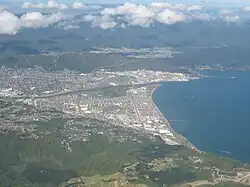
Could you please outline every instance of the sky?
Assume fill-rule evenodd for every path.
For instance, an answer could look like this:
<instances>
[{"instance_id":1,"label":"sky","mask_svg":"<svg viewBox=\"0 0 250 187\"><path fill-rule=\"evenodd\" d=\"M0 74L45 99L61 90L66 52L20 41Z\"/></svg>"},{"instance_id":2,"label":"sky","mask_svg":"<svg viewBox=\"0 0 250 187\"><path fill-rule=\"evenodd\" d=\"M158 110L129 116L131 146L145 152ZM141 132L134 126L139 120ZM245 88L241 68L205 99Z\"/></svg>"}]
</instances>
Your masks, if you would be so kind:
<instances>
[{"instance_id":1,"label":"sky","mask_svg":"<svg viewBox=\"0 0 250 187\"><path fill-rule=\"evenodd\" d=\"M215 21L223 21L229 23L239 23L250 20L250 0L218 0L213 2L213 0L169 0L165 1L137 0L76 0L71 1L67 0L8 0L8 4L5 0L0 0L0 30L0 34L8 34L13 35L27 28L33 28L35 29L48 27L52 26L57 28L68 29L77 29L84 22L89 24L93 28L97 27L110 30L118 28L125 29L129 27L138 26L145 28L153 27L156 24L165 24L167 25L181 22L200 21L206 21L210 22ZM117 4L109 7L105 6L98 6L90 5L95 3L106 4ZM1 4L6 5L8 8L1 6ZM82 17L76 16L77 14L82 15ZM44 12L49 13L51 14L44 14ZM15 9L11 7L18 7Z\"/></svg>"},{"instance_id":2,"label":"sky","mask_svg":"<svg viewBox=\"0 0 250 187\"><path fill-rule=\"evenodd\" d=\"M121 4L126 2L137 3L141 3L146 4L154 2L166 2L166 0L56 0L61 3L66 3L81 2L91 4ZM167 0L167 2L172 3L192 4L196 3L206 2L210 2L215 5L218 4L218 5L222 4L227 5L225 4L232 5L250 5L250 0ZM0 0L0 3L3 4L18 3L22 3L26 1L24 0ZM37 0L27 0L30 2L37 2L39 1ZM46 0L40 0L39 2L46 2Z\"/></svg>"}]
</instances>

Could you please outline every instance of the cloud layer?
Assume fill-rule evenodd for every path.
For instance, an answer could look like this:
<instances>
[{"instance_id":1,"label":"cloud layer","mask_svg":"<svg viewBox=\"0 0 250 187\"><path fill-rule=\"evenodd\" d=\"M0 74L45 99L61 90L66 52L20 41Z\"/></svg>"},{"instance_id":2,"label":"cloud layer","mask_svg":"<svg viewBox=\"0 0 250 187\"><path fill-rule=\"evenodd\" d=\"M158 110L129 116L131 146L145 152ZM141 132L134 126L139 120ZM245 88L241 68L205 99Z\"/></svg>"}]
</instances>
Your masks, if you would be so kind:
<instances>
[{"instance_id":1,"label":"cloud layer","mask_svg":"<svg viewBox=\"0 0 250 187\"><path fill-rule=\"evenodd\" d=\"M131 26L150 27L154 26L156 24L166 24L166 25L197 20L208 21L224 21L229 23L234 22L238 22L246 18L250 19L248 15L250 11L250 7L240 8L214 9L207 7L203 4L191 5L163 3L154 3L147 5L141 4L125 3L125 4L110 8L106 8L96 11L94 7L88 6L80 2L75 2L70 5L62 4L59 3L55 0L49 0L48 3L33 3L27 2L23 4L23 8L55 9L57 13L47 14L43 14L39 12L32 12L26 13L19 17L12 13L5 7L0 5L0 34L15 34L20 30L24 28L41 28L48 27L55 24L56 28L67 29L79 29L82 22L86 22L90 23L92 27L98 27L103 29L126 28ZM83 9L88 8L88 14L84 9L83 13L80 11L61 11L69 8L74 9ZM64 14L70 12L71 16L65 16ZM100 7L95 7L99 9Z\"/></svg>"},{"instance_id":2,"label":"cloud layer","mask_svg":"<svg viewBox=\"0 0 250 187\"><path fill-rule=\"evenodd\" d=\"M149 27L156 23L169 24L173 24L179 22L181 22L192 19L211 20L209 19L213 18L203 12L203 7L199 5L193 5L189 6L181 4L157 3L153 3L150 5L141 5L129 3L124 3L126 4L113 8L106 8L98 15L94 15L88 14L90 15L85 16L85 21L90 22L93 27L100 27L104 29L118 27L134 26Z\"/></svg>"},{"instance_id":3,"label":"cloud layer","mask_svg":"<svg viewBox=\"0 0 250 187\"><path fill-rule=\"evenodd\" d=\"M56 2L58 1L53 0L49 0L47 4L43 3L37 3L25 2L22 6L22 8L34 8L41 9L46 8L59 9L61 10L68 9L68 6L65 4L60 4Z\"/></svg>"},{"instance_id":4,"label":"cloud layer","mask_svg":"<svg viewBox=\"0 0 250 187\"><path fill-rule=\"evenodd\" d=\"M89 14L84 17L84 21L91 23L92 27L99 27L103 29L110 29L118 27L125 28L129 26L133 26L150 27L156 24L174 24L180 22L185 22L197 20L208 21L217 21L215 20L230 22L237 22L241 20L240 13L250 11L250 7L243 8L230 10L231 9L212 9L201 4L195 5L175 4L165 3L153 3L149 5L126 3L122 5L112 8L107 8L103 9L100 13L96 14Z\"/></svg>"},{"instance_id":5,"label":"cloud layer","mask_svg":"<svg viewBox=\"0 0 250 187\"><path fill-rule=\"evenodd\" d=\"M17 16L11 13L6 10L3 10L0 14L0 34L8 34L13 35L17 33L20 29L25 28L44 28L54 24L64 19L64 18L61 13L56 13L48 15L44 15L38 12L33 12L24 14L20 17Z\"/></svg>"},{"instance_id":6,"label":"cloud layer","mask_svg":"<svg viewBox=\"0 0 250 187\"><path fill-rule=\"evenodd\" d=\"M76 2L74 3L70 6L74 9L78 9L87 8L87 5L84 4L80 2Z\"/></svg>"},{"instance_id":7,"label":"cloud layer","mask_svg":"<svg viewBox=\"0 0 250 187\"><path fill-rule=\"evenodd\" d=\"M64 4L60 3L59 3L55 0L48 0L48 3L37 3L27 2L23 3L22 8L29 9L27 8L44 9L56 9L63 10L71 8L74 9L79 9L86 8L88 7L84 4L80 2L74 2L73 4L69 5Z\"/></svg>"}]
</instances>

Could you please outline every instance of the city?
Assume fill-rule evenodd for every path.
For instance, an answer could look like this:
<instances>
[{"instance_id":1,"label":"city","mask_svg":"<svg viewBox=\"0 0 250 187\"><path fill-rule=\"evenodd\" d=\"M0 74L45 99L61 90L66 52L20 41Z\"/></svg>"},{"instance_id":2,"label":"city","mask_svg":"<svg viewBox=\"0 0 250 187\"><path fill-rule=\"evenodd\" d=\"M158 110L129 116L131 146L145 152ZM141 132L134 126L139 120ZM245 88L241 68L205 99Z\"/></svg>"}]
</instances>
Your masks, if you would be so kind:
<instances>
[{"instance_id":1,"label":"city","mask_svg":"<svg viewBox=\"0 0 250 187\"><path fill-rule=\"evenodd\" d=\"M145 70L118 72L110 72L105 70L101 70L90 74L85 74L67 70L55 72L46 72L38 68L34 69L11 69L2 67L0 71L2 88L0 93L1 99L9 100L16 103L23 104L33 108L32 110L45 111L43 112L30 112L30 115L20 116L16 119L8 119L8 124L12 121L38 121L42 119L53 119L53 115L57 115L62 116L62 114L48 112L51 111L61 111L65 115L95 119L128 129L133 129L141 133L148 134L161 137L166 143L171 145L184 144L186 141L175 133L171 128L168 122L154 104L151 97L154 89L158 87L161 82L170 81L188 81L190 75L179 73L157 72ZM71 129L70 123L66 123L66 131L75 136L75 130ZM5 125L2 126L6 128L6 119L1 119ZM76 133L80 135L85 133Z\"/></svg>"}]
</instances>

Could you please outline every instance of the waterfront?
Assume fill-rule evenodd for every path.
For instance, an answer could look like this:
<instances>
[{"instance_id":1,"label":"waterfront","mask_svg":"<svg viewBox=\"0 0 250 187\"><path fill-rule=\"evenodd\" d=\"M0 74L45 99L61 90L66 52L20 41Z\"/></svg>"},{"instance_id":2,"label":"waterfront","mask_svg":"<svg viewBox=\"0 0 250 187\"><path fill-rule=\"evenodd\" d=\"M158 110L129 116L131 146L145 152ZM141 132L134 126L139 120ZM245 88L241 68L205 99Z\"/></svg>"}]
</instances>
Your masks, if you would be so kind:
<instances>
[{"instance_id":1,"label":"waterfront","mask_svg":"<svg viewBox=\"0 0 250 187\"><path fill-rule=\"evenodd\" d=\"M181 82L165 83L157 89L153 95L153 99L160 110L168 120L175 131L182 134L196 146L203 151L211 152L220 155L229 156L246 162L250 162L250 146L248 143L250 139L249 133L250 129L250 88L249 84L250 76L250 71L238 71L216 72L204 72L211 77L209 78L187 82ZM237 77L234 79L228 77Z\"/></svg>"}]
</instances>

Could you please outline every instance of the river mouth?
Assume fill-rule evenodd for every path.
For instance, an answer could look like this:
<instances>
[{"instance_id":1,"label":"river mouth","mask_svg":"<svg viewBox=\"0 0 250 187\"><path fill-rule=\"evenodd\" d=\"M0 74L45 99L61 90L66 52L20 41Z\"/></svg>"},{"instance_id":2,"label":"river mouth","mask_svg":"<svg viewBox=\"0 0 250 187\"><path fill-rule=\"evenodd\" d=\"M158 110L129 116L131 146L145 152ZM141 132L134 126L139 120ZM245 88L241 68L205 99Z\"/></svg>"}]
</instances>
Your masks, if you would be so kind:
<instances>
[{"instance_id":1,"label":"river mouth","mask_svg":"<svg viewBox=\"0 0 250 187\"><path fill-rule=\"evenodd\" d=\"M156 89L153 95L153 99L156 105L165 117L170 123L173 129L178 133L183 135L200 150L213 153L218 155L225 156L240 160L244 162L250 162L250 145L247 143L250 142L250 137L248 132L250 131L250 88L249 84L250 76L250 71L231 71L219 72L211 71L205 73L211 77L203 79L187 82L173 82L163 83L160 87ZM228 77L235 77L233 79Z\"/></svg>"}]
</instances>

